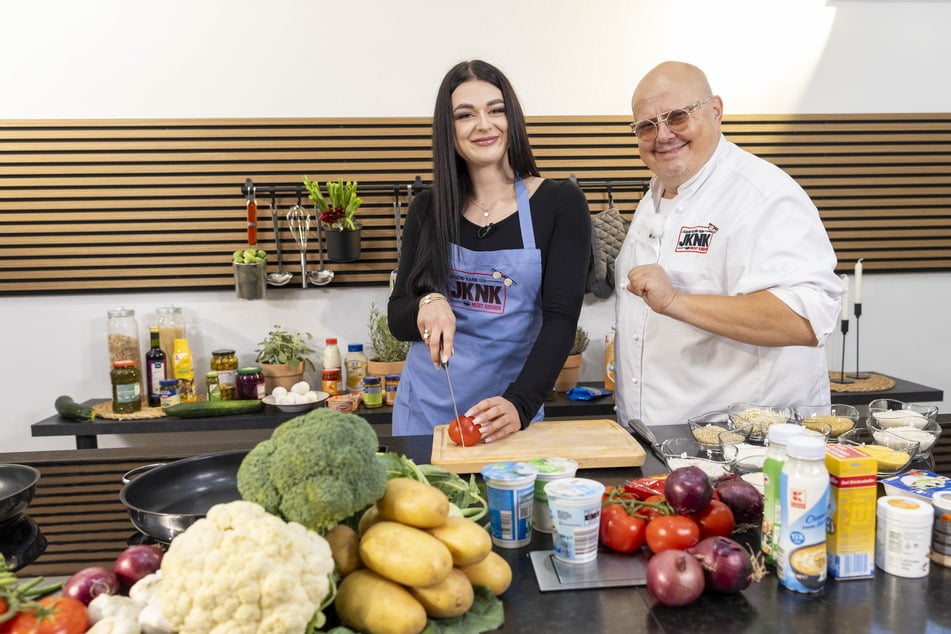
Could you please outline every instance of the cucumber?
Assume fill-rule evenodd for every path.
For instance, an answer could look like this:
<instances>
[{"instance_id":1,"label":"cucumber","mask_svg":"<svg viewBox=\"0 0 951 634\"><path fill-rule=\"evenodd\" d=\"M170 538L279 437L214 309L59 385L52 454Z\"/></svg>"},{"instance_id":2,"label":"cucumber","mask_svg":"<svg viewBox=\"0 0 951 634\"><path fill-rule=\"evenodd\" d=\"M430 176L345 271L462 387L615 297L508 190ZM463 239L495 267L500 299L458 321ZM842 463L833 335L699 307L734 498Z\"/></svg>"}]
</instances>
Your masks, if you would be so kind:
<instances>
[{"instance_id":1,"label":"cucumber","mask_svg":"<svg viewBox=\"0 0 951 634\"><path fill-rule=\"evenodd\" d=\"M202 401L182 403L168 406L164 409L165 415L183 418L194 418L244 414L262 410L263 402L259 400L230 400L228 401Z\"/></svg>"},{"instance_id":2,"label":"cucumber","mask_svg":"<svg viewBox=\"0 0 951 634\"><path fill-rule=\"evenodd\" d=\"M70 420L81 421L92 421L95 417L95 411L90 407L84 406L75 402L73 398L67 395L61 395L55 401L55 409L59 415Z\"/></svg>"}]
</instances>

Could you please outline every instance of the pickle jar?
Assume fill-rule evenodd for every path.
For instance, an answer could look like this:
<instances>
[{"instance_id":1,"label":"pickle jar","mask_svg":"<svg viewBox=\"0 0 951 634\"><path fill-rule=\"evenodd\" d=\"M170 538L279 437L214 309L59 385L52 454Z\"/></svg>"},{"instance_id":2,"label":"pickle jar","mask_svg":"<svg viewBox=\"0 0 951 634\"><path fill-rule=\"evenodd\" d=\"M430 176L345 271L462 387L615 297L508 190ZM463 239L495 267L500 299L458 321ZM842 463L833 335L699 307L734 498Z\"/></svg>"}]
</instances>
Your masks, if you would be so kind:
<instances>
[{"instance_id":1,"label":"pickle jar","mask_svg":"<svg viewBox=\"0 0 951 634\"><path fill-rule=\"evenodd\" d=\"M218 372L212 371L206 372L206 381L207 397L208 401L218 401L222 400L221 395Z\"/></svg>"},{"instance_id":2,"label":"pickle jar","mask_svg":"<svg viewBox=\"0 0 951 634\"><path fill-rule=\"evenodd\" d=\"M249 366L238 369L236 382L237 396L239 400L261 400L265 395L265 380L260 366Z\"/></svg>"},{"instance_id":3,"label":"pickle jar","mask_svg":"<svg viewBox=\"0 0 951 634\"><path fill-rule=\"evenodd\" d=\"M383 389L381 377L377 376L367 376L363 380L364 384L363 403L366 408L376 408L383 406Z\"/></svg>"},{"instance_id":4,"label":"pickle jar","mask_svg":"<svg viewBox=\"0 0 951 634\"><path fill-rule=\"evenodd\" d=\"M220 349L212 352L212 356L210 364L211 370L218 373L218 383L221 396L221 400L233 400L237 398L236 384L238 365L238 360L234 350L230 349Z\"/></svg>"},{"instance_id":5,"label":"pickle jar","mask_svg":"<svg viewBox=\"0 0 951 634\"><path fill-rule=\"evenodd\" d=\"M119 360L114 362L110 375L112 387L112 409L114 413L133 413L141 410L141 394L139 373L134 360Z\"/></svg>"}]
</instances>

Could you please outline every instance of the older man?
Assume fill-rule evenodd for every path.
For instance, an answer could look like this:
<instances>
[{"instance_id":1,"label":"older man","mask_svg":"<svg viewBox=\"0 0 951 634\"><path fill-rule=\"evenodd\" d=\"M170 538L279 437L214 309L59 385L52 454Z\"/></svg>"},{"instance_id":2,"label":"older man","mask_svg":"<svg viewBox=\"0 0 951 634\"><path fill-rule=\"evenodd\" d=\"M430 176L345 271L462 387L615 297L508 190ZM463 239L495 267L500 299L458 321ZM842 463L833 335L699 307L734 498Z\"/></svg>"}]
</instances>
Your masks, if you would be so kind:
<instances>
[{"instance_id":1,"label":"older man","mask_svg":"<svg viewBox=\"0 0 951 634\"><path fill-rule=\"evenodd\" d=\"M654 174L649 191L640 204L617 259L616 370L618 420L637 418L651 425L679 423L689 417L739 401L768 405L826 404L830 401L827 361L822 345L835 328L844 286L834 271L836 258L817 211L807 195L784 171L726 141L720 130L724 106L698 67L678 62L662 62L639 82L632 97L633 123L641 158Z\"/></svg>"}]
</instances>

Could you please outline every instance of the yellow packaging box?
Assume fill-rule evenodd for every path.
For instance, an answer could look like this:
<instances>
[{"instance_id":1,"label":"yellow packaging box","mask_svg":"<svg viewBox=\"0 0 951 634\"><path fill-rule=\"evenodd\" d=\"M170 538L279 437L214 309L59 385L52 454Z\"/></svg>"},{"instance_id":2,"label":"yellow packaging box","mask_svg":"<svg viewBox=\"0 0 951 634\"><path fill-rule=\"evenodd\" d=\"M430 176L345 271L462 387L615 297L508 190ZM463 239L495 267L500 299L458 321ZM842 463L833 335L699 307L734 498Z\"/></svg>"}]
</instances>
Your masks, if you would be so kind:
<instances>
[{"instance_id":1,"label":"yellow packaging box","mask_svg":"<svg viewBox=\"0 0 951 634\"><path fill-rule=\"evenodd\" d=\"M829 577L837 579L857 579L874 577L874 573L877 485L877 461L851 446L838 444L827 444L826 465L830 475L830 491L827 521L827 565Z\"/></svg>"}]
</instances>

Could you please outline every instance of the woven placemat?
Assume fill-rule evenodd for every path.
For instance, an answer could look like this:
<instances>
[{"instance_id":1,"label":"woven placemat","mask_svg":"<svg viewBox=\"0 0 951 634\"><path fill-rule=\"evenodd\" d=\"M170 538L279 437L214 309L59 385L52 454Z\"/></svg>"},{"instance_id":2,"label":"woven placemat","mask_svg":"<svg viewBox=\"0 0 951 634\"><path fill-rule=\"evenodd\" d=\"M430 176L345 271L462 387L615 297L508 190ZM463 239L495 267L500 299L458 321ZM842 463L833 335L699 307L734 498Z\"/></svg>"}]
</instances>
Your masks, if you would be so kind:
<instances>
[{"instance_id":1,"label":"woven placemat","mask_svg":"<svg viewBox=\"0 0 951 634\"><path fill-rule=\"evenodd\" d=\"M841 383L831 382L830 387L832 392L853 392L857 393L868 392L882 391L890 389L895 386L895 380L886 376L875 374L869 374L867 379L857 379L850 377L847 371L844 377L853 383ZM830 379L840 379L842 376L842 372L829 372Z\"/></svg>"},{"instance_id":2,"label":"woven placemat","mask_svg":"<svg viewBox=\"0 0 951 634\"><path fill-rule=\"evenodd\" d=\"M166 415L161 407L149 407L144 400L140 411L129 413L116 413L112 411L112 403L110 399L96 404L92 407L95 413L96 417L113 420L138 420L165 417Z\"/></svg>"}]
</instances>

